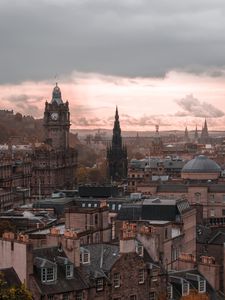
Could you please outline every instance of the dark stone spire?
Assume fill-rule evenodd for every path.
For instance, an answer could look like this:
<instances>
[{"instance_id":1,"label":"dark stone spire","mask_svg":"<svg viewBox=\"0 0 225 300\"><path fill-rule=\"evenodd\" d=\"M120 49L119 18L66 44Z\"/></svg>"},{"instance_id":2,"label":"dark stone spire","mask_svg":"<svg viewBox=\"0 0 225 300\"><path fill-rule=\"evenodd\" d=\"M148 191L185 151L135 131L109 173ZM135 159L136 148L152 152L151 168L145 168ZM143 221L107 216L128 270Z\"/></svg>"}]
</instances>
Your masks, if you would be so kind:
<instances>
[{"instance_id":1,"label":"dark stone spire","mask_svg":"<svg viewBox=\"0 0 225 300\"><path fill-rule=\"evenodd\" d=\"M198 134L198 132L197 125L196 125L194 137L196 143L197 142L199 137Z\"/></svg>"},{"instance_id":2,"label":"dark stone spire","mask_svg":"<svg viewBox=\"0 0 225 300\"><path fill-rule=\"evenodd\" d=\"M189 142L189 135L188 130L186 125L185 132L184 136L185 142Z\"/></svg>"},{"instance_id":3,"label":"dark stone spire","mask_svg":"<svg viewBox=\"0 0 225 300\"><path fill-rule=\"evenodd\" d=\"M108 147L107 151L108 171L108 175L110 180L118 181L119 180L125 179L127 176L127 151L126 147L122 144L122 139L119 118L118 108L116 107L115 117L113 130L112 143L110 147Z\"/></svg>"},{"instance_id":4,"label":"dark stone spire","mask_svg":"<svg viewBox=\"0 0 225 300\"><path fill-rule=\"evenodd\" d=\"M202 129L201 135L201 139L200 139L202 143L209 143L210 141L208 130L208 127L206 119L205 120L204 125Z\"/></svg>"},{"instance_id":5,"label":"dark stone spire","mask_svg":"<svg viewBox=\"0 0 225 300\"><path fill-rule=\"evenodd\" d=\"M115 119L114 124L113 133L112 144L112 148L121 148L122 144L121 130L120 125L119 119L118 108L116 107Z\"/></svg>"}]
</instances>

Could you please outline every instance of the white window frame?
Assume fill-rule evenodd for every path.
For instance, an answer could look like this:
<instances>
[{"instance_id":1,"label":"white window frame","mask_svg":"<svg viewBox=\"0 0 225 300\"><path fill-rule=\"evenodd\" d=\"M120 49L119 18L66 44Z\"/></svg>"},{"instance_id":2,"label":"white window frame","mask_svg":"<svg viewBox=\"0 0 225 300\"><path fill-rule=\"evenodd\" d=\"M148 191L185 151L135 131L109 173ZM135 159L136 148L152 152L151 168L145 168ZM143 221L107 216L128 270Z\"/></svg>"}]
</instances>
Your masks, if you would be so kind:
<instances>
[{"instance_id":1,"label":"white window frame","mask_svg":"<svg viewBox=\"0 0 225 300\"><path fill-rule=\"evenodd\" d=\"M74 269L73 271L73 265L71 264L67 264L66 267L66 278L72 278L73 277L73 273Z\"/></svg>"},{"instance_id":2,"label":"white window frame","mask_svg":"<svg viewBox=\"0 0 225 300\"><path fill-rule=\"evenodd\" d=\"M168 299L173 299L173 288L172 284L169 284L167 287L167 291Z\"/></svg>"},{"instance_id":3,"label":"white window frame","mask_svg":"<svg viewBox=\"0 0 225 300\"><path fill-rule=\"evenodd\" d=\"M138 273L138 282L139 284L143 284L145 281L145 270L144 269L140 269Z\"/></svg>"},{"instance_id":4,"label":"white window frame","mask_svg":"<svg viewBox=\"0 0 225 300\"><path fill-rule=\"evenodd\" d=\"M186 296L189 295L190 286L189 283L190 282L184 281L182 283L182 296Z\"/></svg>"},{"instance_id":5,"label":"white window frame","mask_svg":"<svg viewBox=\"0 0 225 300\"><path fill-rule=\"evenodd\" d=\"M116 272L118 273L114 273L113 276L113 285L115 288L119 288L121 286L120 277L120 273Z\"/></svg>"},{"instance_id":6,"label":"white window frame","mask_svg":"<svg viewBox=\"0 0 225 300\"><path fill-rule=\"evenodd\" d=\"M51 282L55 281L57 276L56 275L57 273L55 267L51 267L53 268L42 268L41 271L41 281L45 283L46 282Z\"/></svg>"},{"instance_id":7,"label":"white window frame","mask_svg":"<svg viewBox=\"0 0 225 300\"><path fill-rule=\"evenodd\" d=\"M139 242L136 246L136 252L139 256L143 257L144 253L144 249L143 244L142 246Z\"/></svg>"},{"instance_id":8,"label":"white window frame","mask_svg":"<svg viewBox=\"0 0 225 300\"><path fill-rule=\"evenodd\" d=\"M103 278L99 278L97 279L96 280L96 291L102 291L104 288L104 282Z\"/></svg>"},{"instance_id":9,"label":"white window frame","mask_svg":"<svg viewBox=\"0 0 225 300\"><path fill-rule=\"evenodd\" d=\"M83 264L89 264L90 262L90 252L86 249L80 249L80 262Z\"/></svg>"},{"instance_id":10,"label":"white window frame","mask_svg":"<svg viewBox=\"0 0 225 300\"><path fill-rule=\"evenodd\" d=\"M202 279L201 278L198 282L198 289L199 293L205 293L206 291L206 280Z\"/></svg>"}]
</instances>

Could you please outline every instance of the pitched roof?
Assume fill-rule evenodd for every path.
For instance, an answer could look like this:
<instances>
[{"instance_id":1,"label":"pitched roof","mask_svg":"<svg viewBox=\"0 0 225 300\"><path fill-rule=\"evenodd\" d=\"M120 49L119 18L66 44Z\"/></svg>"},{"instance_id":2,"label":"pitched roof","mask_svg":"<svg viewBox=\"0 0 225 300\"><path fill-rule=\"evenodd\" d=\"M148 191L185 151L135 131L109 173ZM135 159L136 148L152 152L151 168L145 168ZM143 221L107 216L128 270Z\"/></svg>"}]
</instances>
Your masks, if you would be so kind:
<instances>
[{"instance_id":1,"label":"pitched roof","mask_svg":"<svg viewBox=\"0 0 225 300\"><path fill-rule=\"evenodd\" d=\"M41 262L41 257L43 262L51 262L54 264L57 264L57 280L48 284L42 283L40 276L37 271L38 270L34 271L34 277L37 284L40 290L43 295L59 294L78 290L82 290L88 288L87 284L86 284L76 268L74 268L73 277L68 279L65 274L65 265L60 262L57 258L59 257L67 259L67 257L63 250L58 247L50 247L46 248L34 249L34 259L35 259ZM42 267L42 264L36 264L35 267ZM49 265L51 268L52 264ZM46 265L43 266L46 267ZM68 261L70 264L69 260Z\"/></svg>"}]
</instances>

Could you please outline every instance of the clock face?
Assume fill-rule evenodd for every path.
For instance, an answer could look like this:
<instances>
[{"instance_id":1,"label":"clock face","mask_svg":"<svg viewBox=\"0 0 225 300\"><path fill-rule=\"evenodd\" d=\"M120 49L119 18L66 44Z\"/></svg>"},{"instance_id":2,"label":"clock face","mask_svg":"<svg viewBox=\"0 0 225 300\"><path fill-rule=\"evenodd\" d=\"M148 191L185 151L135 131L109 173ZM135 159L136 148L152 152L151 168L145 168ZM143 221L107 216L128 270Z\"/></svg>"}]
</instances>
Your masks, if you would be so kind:
<instances>
[{"instance_id":1,"label":"clock face","mask_svg":"<svg viewBox=\"0 0 225 300\"><path fill-rule=\"evenodd\" d=\"M53 112L52 114L51 112L51 119L54 120L58 120L58 116L59 116L57 112Z\"/></svg>"}]
</instances>

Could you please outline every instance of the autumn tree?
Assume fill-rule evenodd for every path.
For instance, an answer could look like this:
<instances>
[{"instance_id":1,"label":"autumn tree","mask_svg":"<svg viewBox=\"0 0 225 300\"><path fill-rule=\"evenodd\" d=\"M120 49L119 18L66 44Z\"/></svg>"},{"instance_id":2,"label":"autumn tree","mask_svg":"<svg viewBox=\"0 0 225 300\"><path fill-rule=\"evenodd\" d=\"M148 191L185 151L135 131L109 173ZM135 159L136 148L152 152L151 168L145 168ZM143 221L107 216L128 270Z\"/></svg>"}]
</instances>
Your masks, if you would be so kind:
<instances>
[{"instance_id":1,"label":"autumn tree","mask_svg":"<svg viewBox=\"0 0 225 300\"><path fill-rule=\"evenodd\" d=\"M27 290L25 286L23 284L19 287L8 287L7 283L4 279L4 277L2 273L0 273L0 299L9 300L33 300L31 292Z\"/></svg>"}]
</instances>

